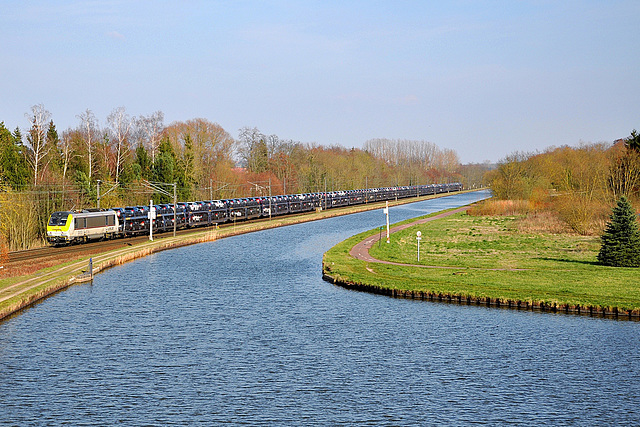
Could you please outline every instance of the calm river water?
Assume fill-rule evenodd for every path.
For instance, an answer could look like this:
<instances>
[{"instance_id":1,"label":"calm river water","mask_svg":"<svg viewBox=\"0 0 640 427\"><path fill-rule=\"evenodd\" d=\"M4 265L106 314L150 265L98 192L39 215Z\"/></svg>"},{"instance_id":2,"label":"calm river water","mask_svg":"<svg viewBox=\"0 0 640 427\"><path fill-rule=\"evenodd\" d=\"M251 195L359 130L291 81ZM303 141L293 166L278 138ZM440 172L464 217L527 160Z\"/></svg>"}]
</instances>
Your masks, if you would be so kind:
<instances>
[{"instance_id":1,"label":"calm river water","mask_svg":"<svg viewBox=\"0 0 640 427\"><path fill-rule=\"evenodd\" d=\"M97 275L93 284L77 285L0 324L0 423L23 425L111 425L278 424L352 425L485 424L640 424L640 323L395 299L341 289L321 280L321 256L327 249L352 234L384 224L384 215L381 210L255 233L156 254ZM464 204L487 194L457 195L391 209L391 222Z\"/></svg>"}]
</instances>

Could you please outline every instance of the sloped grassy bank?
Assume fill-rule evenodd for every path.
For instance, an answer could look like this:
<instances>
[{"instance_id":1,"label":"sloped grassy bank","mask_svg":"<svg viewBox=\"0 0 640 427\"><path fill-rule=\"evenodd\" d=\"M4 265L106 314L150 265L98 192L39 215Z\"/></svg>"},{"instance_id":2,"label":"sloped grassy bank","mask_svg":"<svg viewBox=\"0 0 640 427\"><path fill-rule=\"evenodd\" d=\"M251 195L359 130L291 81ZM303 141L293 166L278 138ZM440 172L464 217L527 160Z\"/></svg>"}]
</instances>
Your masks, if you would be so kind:
<instances>
[{"instance_id":1,"label":"sloped grassy bank","mask_svg":"<svg viewBox=\"0 0 640 427\"><path fill-rule=\"evenodd\" d=\"M596 259L600 239L569 234L536 233L519 231L517 226L522 217L474 217L462 212L448 217L408 228L392 235L390 245L383 242L374 244L369 253L375 258L405 264L393 265L357 260L350 256L349 252L353 246L369 236L377 235L378 231L373 230L351 237L326 252L323 261L323 272L327 280L346 287L399 297L447 301L462 303L585 314L609 315L636 319L640 317L640 269L598 266ZM416 234L418 230L422 233L420 262L417 261L417 245Z\"/></svg>"},{"instance_id":2,"label":"sloped grassy bank","mask_svg":"<svg viewBox=\"0 0 640 427\"><path fill-rule=\"evenodd\" d=\"M53 267L46 268L28 276L0 280L0 321L42 299L74 284L93 280L89 271L89 256ZM141 243L106 252L92 256L93 275L104 270L156 252L214 240L218 237L215 229L200 231L187 236L161 238L152 242Z\"/></svg>"}]
</instances>

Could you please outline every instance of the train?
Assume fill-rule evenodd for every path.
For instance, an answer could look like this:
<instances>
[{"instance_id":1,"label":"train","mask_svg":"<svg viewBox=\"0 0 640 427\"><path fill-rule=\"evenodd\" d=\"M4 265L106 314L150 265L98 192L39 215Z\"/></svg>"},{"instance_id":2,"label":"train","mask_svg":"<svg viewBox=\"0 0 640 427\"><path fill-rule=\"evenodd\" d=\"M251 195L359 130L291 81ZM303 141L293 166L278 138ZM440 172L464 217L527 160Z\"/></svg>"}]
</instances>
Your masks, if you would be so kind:
<instances>
[{"instance_id":1,"label":"train","mask_svg":"<svg viewBox=\"0 0 640 427\"><path fill-rule=\"evenodd\" d=\"M129 237L149 233L152 226L154 234L186 228L206 227L228 222L243 221L289 214L301 213L360 204L443 193L461 191L464 187L459 183L442 184L404 186L286 195L189 202L178 202L175 207L171 204L159 204L151 206L138 206L118 207L107 209L90 209L78 211L58 211L51 214L47 227L47 241L55 246L89 242L95 240Z\"/></svg>"}]
</instances>

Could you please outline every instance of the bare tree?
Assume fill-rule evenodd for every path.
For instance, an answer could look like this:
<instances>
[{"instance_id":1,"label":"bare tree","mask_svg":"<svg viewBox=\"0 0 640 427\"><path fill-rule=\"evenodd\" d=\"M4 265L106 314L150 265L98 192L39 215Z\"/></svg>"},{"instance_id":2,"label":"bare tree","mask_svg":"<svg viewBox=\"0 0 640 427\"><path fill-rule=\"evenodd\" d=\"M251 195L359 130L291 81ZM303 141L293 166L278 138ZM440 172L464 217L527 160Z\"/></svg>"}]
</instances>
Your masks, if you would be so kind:
<instances>
[{"instance_id":1,"label":"bare tree","mask_svg":"<svg viewBox=\"0 0 640 427\"><path fill-rule=\"evenodd\" d=\"M80 130L85 145L87 149L89 171L88 178L91 179L92 175L92 168L94 161L93 159L95 146L95 142L98 138L98 123L96 117L89 108L85 112L77 116L81 121Z\"/></svg>"},{"instance_id":2,"label":"bare tree","mask_svg":"<svg viewBox=\"0 0 640 427\"><path fill-rule=\"evenodd\" d=\"M29 159L31 165L34 171L34 185L38 185L38 180L43 168L43 161L52 147L46 144L47 125L51 116L51 112L47 111L42 103L31 107L31 113L24 114L31 123L31 127L27 136L27 140L31 148L31 155Z\"/></svg>"},{"instance_id":3,"label":"bare tree","mask_svg":"<svg viewBox=\"0 0 640 427\"><path fill-rule=\"evenodd\" d=\"M439 151L438 147L434 144L428 141L377 139L373 139L365 142L364 149L375 157L383 160L391 165L398 166L396 165L419 164L426 168L433 166L434 159Z\"/></svg>"},{"instance_id":4,"label":"bare tree","mask_svg":"<svg viewBox=\"0 0 640 427\"><path fill-rule=\"evenodd\" d=\"M244 166L250 170L256 172L261 172L266 169L268 152L267 151L267 145L266 141L267 137L259 131L257 127L252 128L244 127L239 130L239 144L238 146L239 156Z\"/></svg>"},{"instance_id":5,"label":"bare tree","mask_svg":"<svg viewBox=\"0 0 640 427\"><path fill-rule=\"evenodd\" d=\"M456 151L451 149L442 149L437 153L437 157L438 163L440 168L448 173L452 173L456 171L460 164L460 162Z\"/></svg>"},{"instance_id":6,"label":"bare tree","mask_svg":"<svg viewBox=\"0 0 640 427\"><path fill-rule=\"evenodd\" d=\"M135 118L131 118L126 112L125 107L118 107L111 112L107 118L108 123L113 137L111 142L114 147L116 168L115 171L115 181L118 182L121 170L124 162L129 152L129 140L132 129L135 122Z\"/></svg>"},{"instance_id":7,"label":"bare tree","mask_svg":"<svg viewBox=\"0 0 640 427\"><path fill-rule=\"evenodd\" d=\"M155 162L155 155L158 149L161 139L164 126L164 115L162 111L157 111L147 117L141 116L136 122L143 135L144 142L151 154L151 158L152 162Z\"/></svg>"},{"instance_id":8,"label":"bare tree","mask_svg":"<svg viewBox=\"0 0 640 427\"><path fill-rule=\"evenodd\" d=\"M77 135L77 131L71 130L67 130L63 132L62 137L59 141L58 147L60 151L62 160L63 175L63 179L65 179L71 161L73 157L77 156L73 148L73 138Z\"/></svg>"},{"instance_id":9,"label":"bare tree","mask_svg":"<svg viewBox=\"0 0 640 427\"><path fill-rule=\"evenodd\" d=\"M225 165L231 165L235 141L220 125L201 118L198 118L184 122L175 122L165 128L161 136L168 140L180 159L189 180L199 186L208 186L211 179L215 179L215 172Z\"/></svg>"},{"instance_id":10,"label":"bare tree","mask_svg":"<svg viewBox=\"0 0 640 427\"><path fill-rule=\"evenodd\" d=\"M613 199L623 196L630 197L640 186L640 152L626 147L621 144L618 144L611 149L610 169L608 179L609 186L613 193Z\"/></svg>"}]
</instances>

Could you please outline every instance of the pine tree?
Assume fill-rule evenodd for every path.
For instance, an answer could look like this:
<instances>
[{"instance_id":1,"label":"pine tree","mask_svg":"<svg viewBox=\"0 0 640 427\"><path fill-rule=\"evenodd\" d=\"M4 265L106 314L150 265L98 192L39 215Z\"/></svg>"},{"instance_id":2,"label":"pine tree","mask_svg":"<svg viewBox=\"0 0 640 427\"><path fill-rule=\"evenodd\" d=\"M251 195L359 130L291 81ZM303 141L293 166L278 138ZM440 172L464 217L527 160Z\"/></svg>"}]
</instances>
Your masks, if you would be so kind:
<instances>
[{"instance_id":1,"label":"pine tree","mask_svg":"<svg viewBox=\"0 0 640 427\"><path fill-rule=\"evenodd\" d=\"M57 130L53 121L51 119L48 125L48 129L46 135L46 143L49 147L49 153L50 159L47 160L52 166L54 170L59 171L62 167L62 157L61 153L59 149L59 142L60 142Z\"/></svg>"},{"instance_id":2,"label":"pine tree","mask_svg":"<svg viewBox=\"0 0 640 427\"><path fill-rule=\"evenodd\" d=\"M142 144L137 146L135 153L135 162L139 167L139 176L136 177L139 179L152 179L151 172L152 174L152 160L149 156L146 150Z\"/></svg>"},{"instance_id":3,"label":"pine tree","mask_svg":"<svg viewBox=\"0 0 640 427\"><path fill-rule=\"evenodd\" d=\"M14 141L17 146L23 146L22 134L19 128L20 127L16 127L13 133L13 135Z\"/></svg>"},{"instance_id":4,"label":"pine tree","mask_svg":"<svg viewBox=\"0 0 640 427\"><path fill-rule=\"evenodd\" d=\"M631 132L630 136L625 140L625 144L628 149L633 150L637 152L640 152L640 135L634 128Z\"/></svg>"},{"instance_id":5,"label":"pine tree","mask_svg":"<svg viewBox=\"0 0 640 427\"><path fill-rule=\"evenodd\" d=\"M635 211L627 198L623 195L619 200L614 208L608 224L601 238L602 242L602 246L598 255L598 259L602 264L619 267L640 267L640 231Z\"/></svg>"},{"instance_id":6,"label":"pine tree","mask_svg":"<svg viewBox=\"0 0 640 427\"><path fill-rule=\"evenodd\" d=\"M27 161L24 152L24 147L21 143L21 136L17 127L13 136L4 125L4 122L0 122L0 180L8 184L15 189L21 189L30 182L30 173Z\"/></svg>"},{"instance_id":7,"label":"pine tree","mask_svg":"<svg viewBox=\"0 0 640 427\"><path fill-rule=\"evenodd\" d=\"M161 142L158 148L158 152L152 166L152 172L153 180L158 183L169 184L176 182L176 156L168 138L164 138ZM156 192L153 196L153 200L159 203L173 203L173 198L164 194Z\"/></svg>"}]
</instances>

